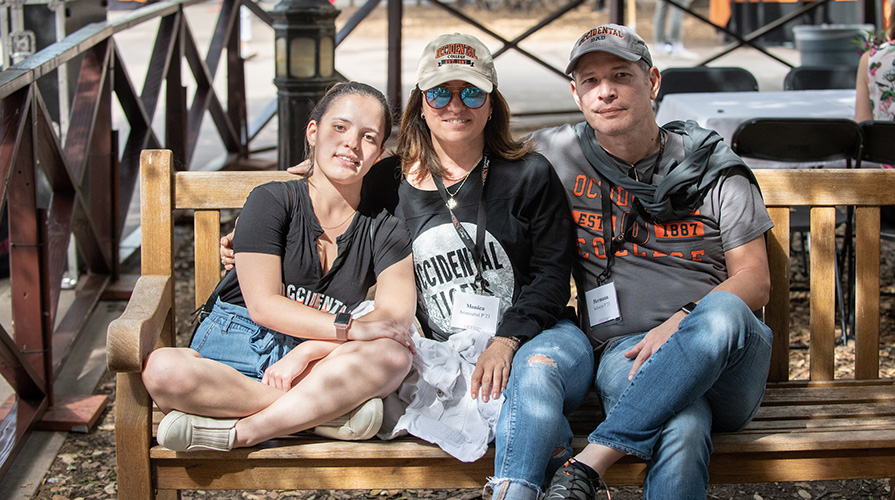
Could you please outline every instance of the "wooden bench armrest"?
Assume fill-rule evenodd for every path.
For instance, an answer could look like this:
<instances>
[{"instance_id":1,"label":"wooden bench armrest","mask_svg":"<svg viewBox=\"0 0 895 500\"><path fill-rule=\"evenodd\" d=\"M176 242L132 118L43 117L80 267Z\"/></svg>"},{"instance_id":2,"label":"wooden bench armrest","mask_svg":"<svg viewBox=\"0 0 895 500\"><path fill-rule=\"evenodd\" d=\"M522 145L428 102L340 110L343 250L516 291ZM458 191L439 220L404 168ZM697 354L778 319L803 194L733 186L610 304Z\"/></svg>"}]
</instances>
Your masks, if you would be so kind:
<instances>
[{"instance_id":1,"label":"wooden bench armrest","mask_svg":"<svg viewBox=\"0 0 895 500\"><path fill-rule=\"evenodd\" d=\"M173 302L173 280L171 276L141 276L136 283L131 297L122 315L110 323L107 333L107 362L109 370L113 372L138 372L142 370L143 362L156 345L170 313Z\"/></svg>"}]
</instances>

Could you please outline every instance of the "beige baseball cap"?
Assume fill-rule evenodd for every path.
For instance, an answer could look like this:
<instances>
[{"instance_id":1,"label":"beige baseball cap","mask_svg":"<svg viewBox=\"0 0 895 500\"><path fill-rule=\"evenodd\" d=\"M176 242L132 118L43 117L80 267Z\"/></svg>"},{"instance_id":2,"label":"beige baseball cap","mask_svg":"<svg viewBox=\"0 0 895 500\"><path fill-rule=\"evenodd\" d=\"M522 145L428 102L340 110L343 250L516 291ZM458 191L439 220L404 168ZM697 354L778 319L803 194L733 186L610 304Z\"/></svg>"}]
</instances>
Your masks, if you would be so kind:
<instances>
[{"instance_id":1,"label":"beige baseball cap","mask_svg":"<svg viewBox=\"0 0 895 500\"><path fill-rule=\"evenodd\" d=\"M432 40L425 48L420 59L417 71L417 86L422 90L427 90L452 80L460 80L475 86L489 94L497 84L497 76L490 51L482 42L475 37L467 34L453 33L441 35Z\"/></svg>"},{"instance_id":2,"label":"beige baseball cap","mask_svg":"<svg viewBox=\"0 0 895 500\"><path fill-rule=\"evenodd\" d=\"M594 27L579 38L570 54L570 59L565 71L567 75L571 74L580 58L587 53L600 51L609 53L626 60L633 62L643 59L652 67L652 60L647 45L643 39L628 27L615 24L608 24Z\"/></svg>"}]
</instances>

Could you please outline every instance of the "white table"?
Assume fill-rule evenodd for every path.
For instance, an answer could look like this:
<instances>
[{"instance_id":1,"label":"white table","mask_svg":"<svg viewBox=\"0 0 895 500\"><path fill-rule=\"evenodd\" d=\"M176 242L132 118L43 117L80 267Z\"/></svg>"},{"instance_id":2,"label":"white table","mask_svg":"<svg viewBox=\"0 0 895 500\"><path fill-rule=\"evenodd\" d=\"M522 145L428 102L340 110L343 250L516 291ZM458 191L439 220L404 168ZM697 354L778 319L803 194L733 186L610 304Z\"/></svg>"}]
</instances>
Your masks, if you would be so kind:
<instances>
[{"instance_id":1,"label":"white table","mask_svg":"<svg viewBox=\"0 0 895 500\"><path fill-rule=\"evenodd\" d=\"M854 119L855 89L846 90L814 90L798 91L691 93L669 94L665 96L656 115L656 121L661 125L674 120L694 120L702 126L717 131L729 145L734 132L740 124L750 119L764 117L789 118L799 117L814 118L822 117ZM754 168L796 168L809 165L795 164L782 164L760 160L746 159L747 164Z\"/></svg>"}]
</instances>

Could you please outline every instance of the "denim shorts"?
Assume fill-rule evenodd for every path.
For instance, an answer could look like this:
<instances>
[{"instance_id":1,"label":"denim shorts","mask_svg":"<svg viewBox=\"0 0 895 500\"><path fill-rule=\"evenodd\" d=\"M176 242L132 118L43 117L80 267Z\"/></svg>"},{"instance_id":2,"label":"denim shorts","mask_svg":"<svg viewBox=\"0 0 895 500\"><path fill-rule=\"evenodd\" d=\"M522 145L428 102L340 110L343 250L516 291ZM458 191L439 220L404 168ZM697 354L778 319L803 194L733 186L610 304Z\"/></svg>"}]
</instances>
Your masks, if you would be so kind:
<instances>
[{"instance_id":1,"label":"denim shorts","mask_svg":"<svg viewBox=\"0 0 895 500\"><path fill-rule=\"evenodd\" d=\"M199 326L192 340L190 347L205 358L215 360L232 367L248 377L260 380L266 369L287 354L290 350L304 340L284 334L259 325L252 321L246 308L224 302L218 299L209 315Z\"/></svg>"}]
</instances>

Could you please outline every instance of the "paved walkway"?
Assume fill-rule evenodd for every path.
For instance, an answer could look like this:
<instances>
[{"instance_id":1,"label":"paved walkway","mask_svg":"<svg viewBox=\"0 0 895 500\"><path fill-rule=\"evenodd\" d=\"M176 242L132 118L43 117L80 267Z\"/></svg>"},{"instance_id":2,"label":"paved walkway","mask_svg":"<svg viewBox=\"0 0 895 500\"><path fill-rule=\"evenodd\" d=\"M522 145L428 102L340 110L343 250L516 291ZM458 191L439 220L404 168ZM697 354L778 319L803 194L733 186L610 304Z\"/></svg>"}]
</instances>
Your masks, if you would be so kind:
<instances>
[{"instance_id":1,"label":"paved walkway","mask_svg":"<svg viewBox=\"0 0 895 500\"><path fill-rule=\"evenodd\" d=\"M513 119L514 126L522 133L546 126L581 120L569 92L569 82L511 51L496 60L501 90L516 113L533 113L559 110L567 113ZM101 302L56 384L57 393L91 394L105 369L105 334L108 322L120 315L124 302ZM66 433L37 431L33 433L26 446L0 484L0 497L12 499L30 499L65 439ZM366 82L381 89L386 87L386 49L382 40L350 36L337 50L336 68L346 77ZM255 20L251 48L257 54L246 62L248 115L255 116L276 94L273 78L273 31ZM745 67L757 77L761 90L781 90L787 67L751 49L741 49L716 61L712 65ZM116 36L132 81L139 87L144 78L151 44L146 41L154 39L157 23L150 22ZM187 20L200 48L207 47L218 12L218 4L211 2L187 8ZM197 169L219 162L223 148L209 119L205 119L192 169ZM567 39L538 45L537 55L558 67L564 67L572 44L580 33L569 33ZM404 39L403 78L404 95L408 94L414 82L416 61L427 40ZM9 280L0 281L0 312L0 322L7 331L11 330ZM277 132L275 119L254 141L252 150L276 145ZM654 57L659 68L692 65L692 61ZM778 47L770 50L794 64L799 62L798 53L792 49ZM62 317L73 292L64 292L58 317ZM12 391L0 378L0 401L5 400ZM711 47L689 47L703 57L718 49ZM131 221L139 221L138 204L132 207ZM258 156L263 159L277 159L273 150ZM108 18L126 15L127 11L111 11ZM128 131L124 123L119 129L123 138ZM268 11L274 3L263 5Z\"/></svg>"}]
</instances>

